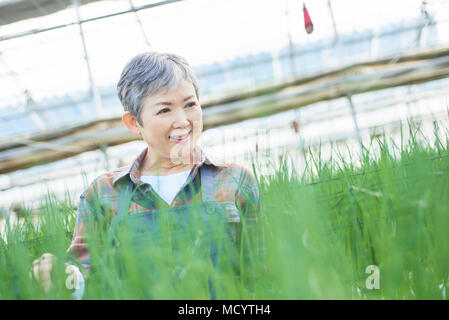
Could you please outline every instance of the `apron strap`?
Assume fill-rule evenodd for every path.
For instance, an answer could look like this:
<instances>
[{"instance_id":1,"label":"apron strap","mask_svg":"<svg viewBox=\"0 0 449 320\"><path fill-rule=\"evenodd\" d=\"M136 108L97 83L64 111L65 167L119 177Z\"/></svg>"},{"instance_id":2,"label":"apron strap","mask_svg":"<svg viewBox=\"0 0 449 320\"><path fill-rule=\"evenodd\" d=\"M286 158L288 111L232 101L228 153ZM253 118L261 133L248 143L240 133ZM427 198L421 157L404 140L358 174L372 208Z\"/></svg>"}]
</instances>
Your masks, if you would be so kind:
<instances>
[{"instance_id":1,"label":"apron strap","mask_svg":"<svg viewBox=\"0 0 449 320\"><path fill-rule=\"evenodd\" d=\"M209 201L214 201L215 188L214 173L205 163L199 168L201 179L202 202ZM117 218L123 217L129 210L130 203L132 198L133 188L133 183L129 178L120 192L118 200L117 214Z\"/></svg>"},{"instance_id":2,"label":"apron strap","mask_svg":"<svg viewBox=\"0 0 449 320\"><path fill-rule=\"evenodd\" d=\"M210 169L208 165L204 164L200 167L201 180L202 198L202 202L210 201L214 201L215 187L214 172Z\"/></svg>"},{"instance_id":3,"label":"apron strap","mask_svg":"<svg viewBox=\"0 0 449 320\"><path fill-rule=\"evenodd\" d=\"M120 218L124 216L129 210L129 206L131 201L133 188L133 183L129 178L127 181L120 192L118 200L117 214L117 218Z\"/></svg>"}]
</instances>

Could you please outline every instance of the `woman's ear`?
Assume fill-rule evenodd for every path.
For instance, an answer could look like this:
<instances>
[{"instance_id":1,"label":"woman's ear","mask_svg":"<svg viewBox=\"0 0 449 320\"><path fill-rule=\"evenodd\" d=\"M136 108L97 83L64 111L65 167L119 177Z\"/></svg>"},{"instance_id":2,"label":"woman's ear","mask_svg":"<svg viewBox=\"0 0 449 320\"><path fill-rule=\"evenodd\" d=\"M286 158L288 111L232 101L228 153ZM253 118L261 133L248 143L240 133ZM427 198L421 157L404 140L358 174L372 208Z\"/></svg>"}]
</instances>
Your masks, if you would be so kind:
<instances>
[{"instance_id":1,"label":"woman's ear","mask_svg":"<svg viewBox=\"0 0 449 320\"><path fill-rule=\"evenodd\" d=\"M129 130L135 134L140 136L141 134L141 128L135 116L130 113L130 112L127 111L123 113L122 118L123 123L124 123Z\"/></svg>"}]
</instances>

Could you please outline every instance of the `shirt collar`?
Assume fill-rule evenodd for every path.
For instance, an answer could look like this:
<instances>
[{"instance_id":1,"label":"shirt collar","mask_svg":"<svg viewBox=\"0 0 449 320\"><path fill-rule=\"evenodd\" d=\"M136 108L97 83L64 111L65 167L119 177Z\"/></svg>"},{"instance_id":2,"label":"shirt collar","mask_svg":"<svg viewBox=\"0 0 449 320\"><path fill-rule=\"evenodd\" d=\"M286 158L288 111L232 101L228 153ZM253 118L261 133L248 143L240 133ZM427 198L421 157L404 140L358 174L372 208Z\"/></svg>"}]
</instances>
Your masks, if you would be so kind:
<instances>
[{"instance_id":1,"label":"shirt collar","mask_svg":"<svg viewBox=\"0 0 449 320\"><path fill-rule=\"evenodd\" d=\"M113 181L113 185L119 180L124 177L128 175L133 183L137 184L142 183L140 179L140 168L143 161L148 151L148 147L141 152L139 156L132 161L128 166L121 168L116 176ZM203 148L198 144L195 147L194 152L195 154L194 161L197 168L201 167L203 164L210 165L221 168L225 168L229 166L227 162L223 160L213 156L205 152Z\"/></svg>"}]
</instances>

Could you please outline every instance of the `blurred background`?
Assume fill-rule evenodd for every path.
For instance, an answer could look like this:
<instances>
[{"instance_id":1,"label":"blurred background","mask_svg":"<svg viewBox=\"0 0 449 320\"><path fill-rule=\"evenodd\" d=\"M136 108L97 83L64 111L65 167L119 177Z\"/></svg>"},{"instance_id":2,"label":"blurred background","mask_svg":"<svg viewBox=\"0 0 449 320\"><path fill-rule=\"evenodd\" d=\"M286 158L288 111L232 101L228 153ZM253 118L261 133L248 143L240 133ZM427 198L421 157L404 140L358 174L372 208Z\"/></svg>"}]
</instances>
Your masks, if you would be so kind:
<instances>
[{"instance_id":1,"label":"blurred background","mask_svg":"<svg viewBox=\"0 0 449 320\"><path fill-rule=\"evenodd\" d=\"M68 196L76 203L83 189L99 175L112 168L125 165L146 147L121 124L122 107L117 97L116 86L121 71L129 59L142 52L152 50L177 53L185 57L193 67L198 78L205 126L201 144L214 155L250 166L256 161L262 175L270 175L285 153L294 160L291 165L300 172L304 165L302 154L304 149L321 146L324 156L332 145L355 155L360 154L361 145L382 134L400 138L401 125L413 120L430 136L448 127L449 67L449 0L305 0L194 0L172 1L112 0L0 0L0 211L7 215L21 210L22 206L37 207L48 192L62 198Z\"/></svg>"}]
</instances>

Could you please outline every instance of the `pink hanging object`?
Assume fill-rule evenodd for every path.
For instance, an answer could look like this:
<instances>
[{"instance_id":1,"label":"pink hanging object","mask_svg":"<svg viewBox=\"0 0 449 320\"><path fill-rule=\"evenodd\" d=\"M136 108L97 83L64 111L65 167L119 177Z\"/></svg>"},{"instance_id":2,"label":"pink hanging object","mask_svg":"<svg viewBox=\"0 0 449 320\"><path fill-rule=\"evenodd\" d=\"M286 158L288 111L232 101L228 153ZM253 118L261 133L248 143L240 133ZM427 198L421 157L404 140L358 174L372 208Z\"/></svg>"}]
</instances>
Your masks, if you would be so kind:
<instances>
[{"instance_id":1,"label":"pink hanging object","mask_svg":"<svg viewBox=\"0 0 449 320\"><path fill-rule=\"evenodd\" d=\"M295 132L296 133L300 132L299 131L299 123L296 121L292 121L291 124L291 126Z\"/></svg>"},{"instance_id":2,"label":"pink hanging object","mask_svg":"<svg viewBox=\"0 0 449 320\"><path fill-rule=\"evenodd\" d=\"M311 20L310 16L307 9L305 5L305 3L303 3L303 9L304 17L305 29L308 34L309 34L313 32L313 24Z\"/></svg>"}]
</instances>

